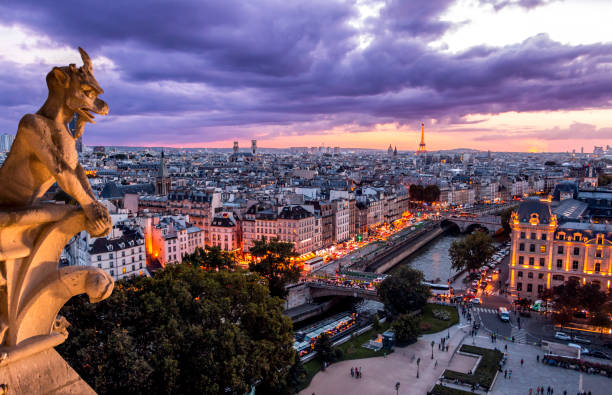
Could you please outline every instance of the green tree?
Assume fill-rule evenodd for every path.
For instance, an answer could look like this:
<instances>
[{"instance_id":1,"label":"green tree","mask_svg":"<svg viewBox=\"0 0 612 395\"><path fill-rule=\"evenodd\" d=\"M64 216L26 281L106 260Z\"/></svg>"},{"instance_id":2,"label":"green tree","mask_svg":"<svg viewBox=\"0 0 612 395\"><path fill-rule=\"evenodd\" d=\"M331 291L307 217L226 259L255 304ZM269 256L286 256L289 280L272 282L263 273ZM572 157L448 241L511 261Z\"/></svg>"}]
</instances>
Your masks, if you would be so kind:
<instances>
[{"instance_id":1,"label":"green tree","mask_svg":"<svg viewBox=\"0 0 612 395\"><path fill-rule=\"evenodd\" d=\"M586 284L579 288L579 300L580 306L586 310L591 313L600 312L606 300L606 293L600 290L598 286L594 284Z\"/></svg>"},{"instance_id":2,"label":"green tree","mask_svg":"<svg viewBox=\"0 0 612 395\"><path fill-rule=\"evenodd\" d=\"M610 314L602 309L591 316L590 320L590 324L596 327L600 327L601 334L603 334L604 330L612 327L612 322L610 319Z\"/></svg>"},{"instance_id":3,"label":"green tree","mask_svg":"<svg viewBox=\"0 0 612 395\"><path fill-rule=\"evenodd\" d=\"M489 234L481 231L475 231L462 239L454 241L449 248L449 253L451 260L452 267L458 271L466 269L472 271L477 270L491 258L495 251L492 238Z\"/></svg>"},{"instance_id":4,"label":"green tree","mask_svg":"<svg viewBox=\"0 0 612 395\"><path fill-rule=\"evenodd\" d=\"M377 333L380 331L381 327L379 319L378 314L374 314L372 318L372 327L375 333Z\"/></svg>"},{"instance_id":5,"label":"green tree","mask_svg":"<svg viewBox=\"0 0 612 395\"><path fill-rule=\"evenodd\" d=\"M411 184L409 188L410 200L415 201L423 201L424 199L424 187L421 185Z\"/></svg>"},{"instance_id":6,"label":"green tree","mask_svg":"<svg viewBox=\"0 0 612 395\"><path fill-rule=\"evenodd\" d=\"M264 239L254 241L254 246L250 248L251 254L258 259L249 265L250 270L258 273L268 279L270 291L273 296L277 296L283 298L287 295L286 285L297 281L300 276L300 268L291 261L291 257L297 256L293 243L284 242L274 239L267 241Z\"/></svg>"},{"instance_id":7,"label":"green tree","mask_svg":"<svg viewBox=\"0 0 612 395\"><path fill-rule=\"evenodd\" d=\"M386 278L379 286L377 290L378 295L388 311L394 316L415 311L422 309L425 305L430 292L428 287L422 284L423 278L423 273L410 267L404 266L399 272Z\"/></svg>"},{"instance_id":8,"label":"green tree","mask_svg":"<svg viewBox=\"0 0 612 395\"><path fill-rule=\"evenodd\" d=\"M315 350L318 356L322 362L334 362L335 358L335 355L329 335L324 332L317 340L315 344Z\"/></svg>"},{"instance_id":9,"label":"green tree","mask_svg":"<svg viewBox=\"0 0 612 395\"><path fill-rule=\"evenodd\" d=\"M185 255L182 261L191 265L200 266L205 268L214 270L219 269L234 269L235 265L234 257L232 253L223 250L217 246L206 246L205 248L197 247L193 253Z\"/></svg>"},{"instance_id":10,"label":"green tree","mask_svg":"<svg viewBox=\"0 0 612 395\"><path fill-rule=\"evenodd\" d=\"M270 297L265 279L256 274L247 272L205 271L194 265L178 264L159 271L151 278L143 277L117 282L113 293L108 299L96 304L88 304L85 297L73 298L60 312L72 323L70 337L57 349L76 371L101 394L129 393L134 394L217 394L226 392L242 394L248 392L253 384L260 383L262 387L283 388L295 357L291 320L282 314L283 304L281 299Z\"/></svg>"},{"instance_id":11,"label":"green tree","mask_svg":"<svg viewBox=\"0 0 612 395\"><path fill-rule=\"evenodd\" d=\"M514 207L510 207L501 212L500 216L501 220L501 224L505 232L509 234L511 231L510 222L511 216L513 212L515 209Z\"/></svg>"},{"instance_id":12,"label":"green tree","mask_svg":"<svg viewBox=\"0 0 612 395\"><path fill-rule=\"evenodd\" d=\"M436 185L428 185L424 188L423 193L423 200L427 202L431 202L438 201L440 196L440 190L438 186Z\"/></svg>"},{"instance_id":13,"label":"green tree","mask_svg":"<svg viewBox=\"0 0 612 395\"><path fill-rule=\"evenodd\" d=\"M598 176L598 185L601 186L606 186L611 183L612 183L612 175L607 175L603 173L600 173Z\"/></svg>"},{"instance_id":14,"label":"green tree","mask_svg":"<svg viewBox=\"0 0 612 395\"><path fill-rule=\"evenodd\" d=\"M393 322L392 327L394 331L397 341L401 344L410 344L416 342L420 333L418 325L418 319L412 317L408 314L402 314Z\"/></svg>"}]
</instances>

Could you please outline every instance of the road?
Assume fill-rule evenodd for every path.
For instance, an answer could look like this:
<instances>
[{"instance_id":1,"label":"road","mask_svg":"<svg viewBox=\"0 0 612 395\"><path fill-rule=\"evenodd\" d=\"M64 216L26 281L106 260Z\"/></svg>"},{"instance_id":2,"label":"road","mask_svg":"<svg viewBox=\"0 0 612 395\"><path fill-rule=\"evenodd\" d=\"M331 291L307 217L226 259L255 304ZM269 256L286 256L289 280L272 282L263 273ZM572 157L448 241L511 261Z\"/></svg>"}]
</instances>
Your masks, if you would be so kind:
<instances>
[{"instance_id":1,"label":"road","mask_svg":"<svg viewBox=\"0 0 612 395\"><path fill-rule=\"evenodd\" d=\"M530 317L520 316L507 299L499 294L499 281L495 281L492 287L486 288L486 294L479 295L483 304L472 307L472 313L481 323L482 329L489 333L494 333L505 338L515 337L515 342L521 344L539 344L543 340L558 342L567 344L568 342L554 338L555 326L550 316L540 313L530 312ZM596 350L602 351L612 357L612 350L604 345L612 340L609 336L601 337L597 334L583 333L578 334L592 343L584 346L591 351ZM509 270L508 266L509 256L507 256L498 267L500 268L500 279L503 289L508 277ZM499 318L497 312L499 307L506 307L510 312L510 323L502 322Z\"/></svg>"}]
</instances>

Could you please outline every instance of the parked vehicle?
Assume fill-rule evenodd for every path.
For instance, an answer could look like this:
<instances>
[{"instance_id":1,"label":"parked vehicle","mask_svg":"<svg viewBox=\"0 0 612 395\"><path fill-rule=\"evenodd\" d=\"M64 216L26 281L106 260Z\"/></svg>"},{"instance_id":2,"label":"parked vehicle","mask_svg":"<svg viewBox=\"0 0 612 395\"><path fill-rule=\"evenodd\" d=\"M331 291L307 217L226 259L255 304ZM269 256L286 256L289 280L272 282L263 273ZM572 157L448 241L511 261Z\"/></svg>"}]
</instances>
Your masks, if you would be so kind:
<instances>
[{"instance_id":1,"label":"parked vehicle","mask_svg":"<svg viewBox=\"0 0 612 395\"><path fill-rule=\"evenodd\" d=\"M510 320L510 318L509 313L507 309L503 307L499 307L498 311L498 315L501 321L505 322L509 322Z\"/></svg>"},{"instance_id":2,"label":"parked vehicle","mask_svg":"<svg viewBox=\"0 0 612 395\"><path fill-rule=\"evenodd\" d=\"M474 304L481 304L481 302L480 298L475 298L470 301Z\"/></svg>"},{"instance_id":3,"label":"parked vehicle","mask_svg":"<svg viewBox=\"0 0 612 395\"><path fill-rule=\"evenodd\" d=\"M585 344L591 344L591 342L589 339L577 336L573 336L572 341L573 339L573 342Z\"/></svg>"},{"instance_id":4,"label":"parked vehicle","mask_svg":"<svg viewBox=\"0 0 612 395\"><path fill-rule=\"evenodd\" d=\"M596 351L592 351L589 355L589 356L597 358L611 360L612 358L607 354L601 351L597 350Z\"/></svg>"},{"instance_id":5,"label":"parked vehicle","mask_svg":"<svg viewBox=\"0 0 612 395\"><path fill-rule=\"evenodd\" d=\"M571 336L570 336L564 332L556 332L554 337L557 339L561 340L572 341Z\"/></svg>"}]
</instances>

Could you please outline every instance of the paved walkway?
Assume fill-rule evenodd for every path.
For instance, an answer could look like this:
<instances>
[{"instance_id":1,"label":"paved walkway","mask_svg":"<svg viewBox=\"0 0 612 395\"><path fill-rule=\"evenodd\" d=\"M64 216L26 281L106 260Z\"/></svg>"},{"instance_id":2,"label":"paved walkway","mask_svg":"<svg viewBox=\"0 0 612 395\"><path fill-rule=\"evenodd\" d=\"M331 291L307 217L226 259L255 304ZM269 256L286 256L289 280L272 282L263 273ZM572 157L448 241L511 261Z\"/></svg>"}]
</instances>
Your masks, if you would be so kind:
<instances>
[{"instance_id":1,"label":"paved walkway","mask_svg":"<svg viewBox=\"0 0 612 395\"><path fill-rule=\"evenodd\" d=\"M532 345L513 343L499 340L494 345L484 331L474 338L466 335L470 328L463 322L450 328L449 352L438 351L437 343L434 347L434 360L431 359L431 341L438 343L446 331L431 335L423 335L416 343L404 348L396 348L394 352L385 358L381 357L339 362L328 367L325 372L318 373L313 379L309 387L299 394L304 395L313 395L384 394L391 395L395 393L395 383L400 382L399 394L408 395L425 395L434 385L444 370L449 367L461 371L469 370L471 359L457 354L452 358L453 351L462 342L488 348L496 347L501 350L507 345L508 360L504 368L512 371L512 378L504 379L503 373L499 374L490 395L528 395L531 387L534 395L538 386L553 387L555 395L563 395L564 390L570 395L574 395L579 391L591 391L591 395L601 395L611 393L612 380L602 376L582 374L576 371L553 367L537 362L536 355L543 355L541 349ZM364 378L356 379L350 376L350 367L361 367ZM416 358L421 358L419 371L420 379L416 378L417 369ZM524 362L522 368L520 361L522 357Z\"/></svg>"},{"instance_id":2,"label":"paved walkway","mask_svg":"<svg viewBox=\"0 0 612 395\"><path fill-rule=\"evenodd\" d=\"M370 395L395 393L395 383L400 382L399 394L425 394L433 385L443 371L447 368L454 349L458 346L465 334L459 325L455 325L450 331L449 351L439 351L437 344L447 331L436 334L422 336L415 344L402 348L395 348L395 352L385 357L371 358L356 360L344 361L331 365L323 372L318 373L313 379L309 387L299 394L304 395L311 395L366 394ZM350 367L361 367L363 377L359 379L352 378L350 374ZM434 360L431 359L431 340L436 342L434 349ZM416 378L417 370L416 358L420 358L419 379ZM437 360L438 366L434 366ZM458 361L462 365L466 364Z\"/></svg>"}]
</instances>

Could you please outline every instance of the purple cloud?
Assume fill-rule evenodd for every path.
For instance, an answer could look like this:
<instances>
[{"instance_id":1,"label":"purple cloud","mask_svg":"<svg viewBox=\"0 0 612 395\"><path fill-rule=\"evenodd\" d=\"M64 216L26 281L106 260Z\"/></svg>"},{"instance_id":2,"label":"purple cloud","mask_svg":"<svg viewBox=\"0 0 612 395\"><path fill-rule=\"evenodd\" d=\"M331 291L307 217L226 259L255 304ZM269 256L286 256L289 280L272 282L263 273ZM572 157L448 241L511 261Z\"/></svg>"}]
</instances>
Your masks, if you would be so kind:
<instances>
[{"instance_id":1,"label":"purple cloud","mask_svg":"<svg viewBox=\"0 0 612 395\"><path fill-rule=\"evenodd\" d=\"M556 127L549 129L518 133L494 134L486 134L475 138L475 140L486 141L524 139L557 140L572 140L578 137L583 140L612 140L612 127L598 128L595 125L575 122L566 128Z\"/></svg>"},{"instance_id":2,"label":"purple cloud","mask_svg":"<svg viewBox=\"0 0 612 395\"><path fill-rule=\"evenodd\" d=\"M347 124L355 132L379 123L414 124L431 117L452 125L465 123L466 114L495 114L508 111L547 111L610 107L612 76L606 70L612 56L612 43L572 46L553 41L543 33L518 44L501 47L478 46L457 54L436 51L427 44L454 27L439 18L454 1L440 0L425 2L388 1L377 18L368 18L360 32L349 22L359 14L352 2L326 0L289 2L278 0L200 2L196 0L164 1L111 3L65 1L56 3L25 0L0 2L0 24L15 24L49 37L58 45L84 46L93 57L102 55L112 60L115 70L96 69L96 75L105 90L104 96L112 112L95 127L85 141L94 144L153 142L183 144L247 137L258 131L269 135L314 133ZM44 76L50 65L19 66L5 63L0 66L12 72L0 77L0 130L13 131L23 111L35 112L45 98ZM368 48L357 50L360 34L367 34L372 38ZM526 0L506 2L529 8L544 2Z\"/></svg>"}]
</instances>

